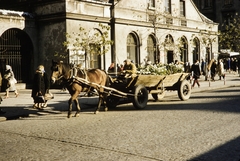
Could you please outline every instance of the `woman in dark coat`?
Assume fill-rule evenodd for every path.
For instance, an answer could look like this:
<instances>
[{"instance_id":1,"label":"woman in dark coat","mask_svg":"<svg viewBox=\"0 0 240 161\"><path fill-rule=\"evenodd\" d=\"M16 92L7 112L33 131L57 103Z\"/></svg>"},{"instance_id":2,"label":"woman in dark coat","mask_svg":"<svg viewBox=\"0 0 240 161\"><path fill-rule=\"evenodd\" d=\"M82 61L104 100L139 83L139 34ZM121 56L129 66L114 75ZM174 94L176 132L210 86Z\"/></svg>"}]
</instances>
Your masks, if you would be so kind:
<instances>
[{"instance_id":1,"label":"woman in dark coat","mask_svg":"<svg viewBox=\"0 0 240 161\"><path fill-rule=\"evenodd\" d=\"M31 97L34 99L34 108L42 108L42 106L44 106L45 108L46 105L42 105L41 102L40 104L36 98L36 96L40 94L40 95L44 96L45 94L49 92L50 84L50 82L48 76L45 72L44 67L43 65L39 65L37 70L36 71L36 72L33 79L33 84ZM46 104L46 102L44 103ZM38 103L38 107L37 105Z\"/></svg>"},{"instance_id":2,"label":"woman in dark coat","mask_svg":"<svg viewBox=\"0 0 240 161\"><path fill-rule=\"evenodd\" d=\"M215 59L212 63L210 70L211 70L211 80L214 81L215 81L216 70L217 68L217 63Z\"/></svg>"},{"instance_id":3,"label":"woman in dark coat","mask_svg":"<svg viewBox=\"0 0 240 161\"><path fill-rule=\"evenodd\" d=\"M191 69L192 75L194 79L194 81L192 85L193 88L196 82L199 88L200 86L198 79L200 78L201 73L200 72L200 67L199 62L197 59L193 65L192 65Z\"/></svg>"}]
</instances>

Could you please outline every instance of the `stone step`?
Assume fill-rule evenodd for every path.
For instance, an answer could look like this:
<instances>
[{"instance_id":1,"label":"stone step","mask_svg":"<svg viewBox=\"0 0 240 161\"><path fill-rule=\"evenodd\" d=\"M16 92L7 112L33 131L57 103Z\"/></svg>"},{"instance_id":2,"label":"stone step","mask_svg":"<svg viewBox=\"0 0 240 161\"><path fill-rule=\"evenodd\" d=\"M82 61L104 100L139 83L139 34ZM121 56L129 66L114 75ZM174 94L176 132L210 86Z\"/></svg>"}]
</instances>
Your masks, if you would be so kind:
<instances>
[{"instance_id":1,"label":"stone step","mask_svg":"<svg viewBox=\"0 0 240 161\"><path fill-rule=\"evenodd\" d=\"M17 89L26 89L26 83L17 83L16 86Z\"/></svg>"}]
</instances>

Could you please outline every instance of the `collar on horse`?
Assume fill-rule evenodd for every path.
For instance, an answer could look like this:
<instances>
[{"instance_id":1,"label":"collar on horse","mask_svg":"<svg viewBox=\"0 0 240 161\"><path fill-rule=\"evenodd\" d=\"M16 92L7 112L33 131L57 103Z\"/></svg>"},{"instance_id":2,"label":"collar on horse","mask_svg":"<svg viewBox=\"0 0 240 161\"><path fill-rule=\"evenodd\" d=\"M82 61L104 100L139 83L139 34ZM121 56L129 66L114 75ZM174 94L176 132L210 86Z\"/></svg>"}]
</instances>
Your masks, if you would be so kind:
<instances>
[{"instance_id":1,"label":"collar on horse","mask_svg":"<svg viewBox=\"0 0 240 161\"><path fill-rule=\"evenodd\" d=\"M80 77L77 75L78 73L79 70L83 76L84 77L82 78L87 80L87 74L85 69L83 69L83 70L77 67L73 67L70 71L70 80L71 78L75 78Z\"/></svg>"}]
</instances>

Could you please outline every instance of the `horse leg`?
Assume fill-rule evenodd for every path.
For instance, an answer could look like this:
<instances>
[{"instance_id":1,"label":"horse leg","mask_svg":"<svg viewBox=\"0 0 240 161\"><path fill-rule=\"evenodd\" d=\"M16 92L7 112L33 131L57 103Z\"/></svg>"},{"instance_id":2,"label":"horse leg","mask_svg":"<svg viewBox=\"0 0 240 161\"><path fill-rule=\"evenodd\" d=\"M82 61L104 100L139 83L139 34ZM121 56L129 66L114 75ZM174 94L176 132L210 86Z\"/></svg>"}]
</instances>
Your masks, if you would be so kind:
<instances>
[{"instance_id":1,"label":"horse leg","mask_svg":"<svg viewBox=\"0 0 240 161\"><path fill-rule=\"evenodd\" d=\"M94 113L95 114L99 113L99 111L101 107L101 106L103 102L104 108L105 109L103 110L108 111L108 108L107 108L105 100L103 95L101 94L99 94L99 100L98 105Z\"/></svg>"},{"instance_id":2,"label":"horse leg","mask_svg":"<svg viewBox=\"0 0 240 161\"><path fill-rule=\"evenodd\" d=\"M78 117L81 109L77 98L74 100L77 110L75 114L75 117Z\"/></svg>"},{"instance_id":3,"label":"horse leg","mask_svg":"<svg viewBox=\"0 0 240 161\"><path fill-rule=\"evenodd\" d=\"M78 102L78 96L80 93L81 92L77 90L73 93L75 94L72 94L71 98L72 100L72 102L73 100L76 106L77 110L74 116L75 117L79 116L80 110L80 106Z\"/></svg>"},{"instance_id":4,"label":"horse leg","mask_svg":"<svg viewBox=\"0 0 240 161\"><path fill-rule=\"evenodd\" d=\"M99 95L99 98L98 105L94 113L95 114L99 113L100 108L102 103L102 99Z\"/></svg>"},{"instance_id":5,"label":"horse leg","mask_svg":"<svg viewBox=\"0 0 240 161\"><path fill-rule=\"evenodd\" d=\"M99 91L99 98L98 105L94 113L95 114L99 113L101 107L102 101L102 93L103 92Z\"/></svg>"},{"instance_id":6,"label":"horse leg","mask_svg":"<svg viewBox=\"0 0 240 161\"><path fill-rule=\"evenodd\" d=\"M108 111L108 108L106 104L107 94L105 94L107 93L103 94L103 100L104 110L105 112Z\"/></svg>"},{"instance_id":7,"label":"horse leg","mask_svg":"<svg viewBox=\"0 0 240 161\"><path fill-rule=\"evenodd\" d=\"M66 117L71 118L72 106L72 101L73 103L72 97L71 97L68 102L69 106L68 112L68 116Z\"/></svg>"}]
</instances>

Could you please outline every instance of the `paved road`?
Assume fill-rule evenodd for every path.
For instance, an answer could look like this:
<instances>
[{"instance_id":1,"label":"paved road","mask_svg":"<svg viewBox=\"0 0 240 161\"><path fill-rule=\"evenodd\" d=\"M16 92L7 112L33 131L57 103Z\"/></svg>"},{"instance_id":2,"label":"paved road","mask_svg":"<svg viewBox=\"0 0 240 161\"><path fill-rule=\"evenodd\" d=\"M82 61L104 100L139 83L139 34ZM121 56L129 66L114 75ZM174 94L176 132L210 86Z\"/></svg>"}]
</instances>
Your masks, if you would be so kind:
<instances>
[{"instance_id":1,"label":"paved road","mask_svg":"<svg viewBox=\"0 0 240 161\"><path fill-rule=\"evenodd\" d=\"M176 161L184 161L188 160L193 161L239 161L240 157L240 116L239 100L240 98L240 87L232 87L198 93L194 93L189 101L180 101L177 96L167 96L161 101L157 102L149 101L148 107L144 110L135 110L131 104L118 107L117 109L106 112L102 112L97 115L93 115L93 108L84 109L79 118L66 119L66 112L55 114L49 113L45 115L44 112L38 112L38 116L32 116L15 120L0 122L0 160L23 161L41 160L80 161L97 161L101 160L108 161Z\"/></svg>"}]
</instances>

